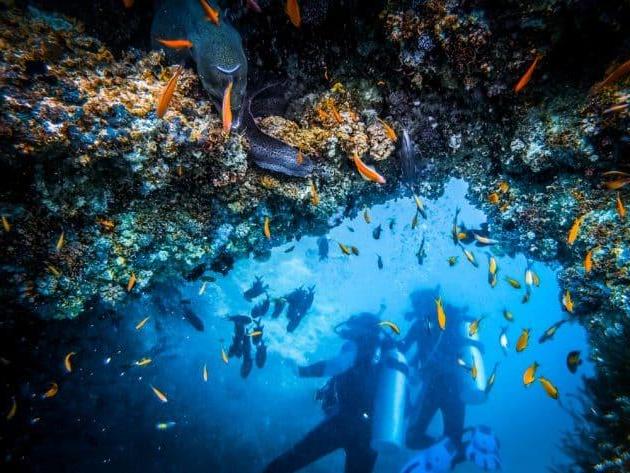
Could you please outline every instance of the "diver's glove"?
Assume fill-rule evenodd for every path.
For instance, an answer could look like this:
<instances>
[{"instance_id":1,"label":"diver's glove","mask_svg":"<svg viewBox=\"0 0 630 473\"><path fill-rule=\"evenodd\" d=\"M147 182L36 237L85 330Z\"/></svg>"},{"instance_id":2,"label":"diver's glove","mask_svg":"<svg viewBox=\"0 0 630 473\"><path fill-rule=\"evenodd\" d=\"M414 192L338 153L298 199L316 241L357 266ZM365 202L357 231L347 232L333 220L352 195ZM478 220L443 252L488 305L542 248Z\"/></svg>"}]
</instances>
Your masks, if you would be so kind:
<instances>
[{"instance_id":1,"label":"diver's glove","mask_svg":"<svg viewBox=\"0 0 630 473\"><path fill-rule=\"evenodd\" d=\"M486 471L495 471L501 469L501 462L499 456L499 451L500 443L489 427L485 426L472 427L470 438L465 447L465 453L466 459L474 463L478 466Z\"/></svg>"},{"instance_id":2,"label":"diver's glove","mask_svg":"<svg viewBox=\"0 0 630 473\"><path fill-rule=\"evenodd\" d=\"M457 447L447 436L438 442L416 454L402 469L400 473L423 473L427 472L434 473L442 473L452 470L453 461L457 453Z\"/></svg>"}]
</instances>

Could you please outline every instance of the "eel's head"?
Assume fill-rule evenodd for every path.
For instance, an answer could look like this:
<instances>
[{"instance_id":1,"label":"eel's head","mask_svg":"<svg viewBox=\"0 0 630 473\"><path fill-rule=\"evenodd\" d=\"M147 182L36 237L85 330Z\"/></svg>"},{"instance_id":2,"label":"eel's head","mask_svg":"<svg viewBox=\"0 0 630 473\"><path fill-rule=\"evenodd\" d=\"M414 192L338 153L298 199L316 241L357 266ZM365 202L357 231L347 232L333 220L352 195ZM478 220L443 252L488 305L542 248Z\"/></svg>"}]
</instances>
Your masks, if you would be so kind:
<instances>
[{"instance_id":1,"label":"eel's head","mask_svg":"<svg viewBox=\"0 0 630 473\"><path fill-rule=\"evenodd\" d=\"M240 35L231 26L227 24L221 28L221 34L215 34L212 41L197 49L195 61L197 65L197 71L203 86L213 100L219 111L221 110L224 93L230 82L232 82L231 106L233 114L233 125L236 129L240 126L247 85L247 75L248 71L247 60L243 50Z\"/></svg>"}]
</instances>

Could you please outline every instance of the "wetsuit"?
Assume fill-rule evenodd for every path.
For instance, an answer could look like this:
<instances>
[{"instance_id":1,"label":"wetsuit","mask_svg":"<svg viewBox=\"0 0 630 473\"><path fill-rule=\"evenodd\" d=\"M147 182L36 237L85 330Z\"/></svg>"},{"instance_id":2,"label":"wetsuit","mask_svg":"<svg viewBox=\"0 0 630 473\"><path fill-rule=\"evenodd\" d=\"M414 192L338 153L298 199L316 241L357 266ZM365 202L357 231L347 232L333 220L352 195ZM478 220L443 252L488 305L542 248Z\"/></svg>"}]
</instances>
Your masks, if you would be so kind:
<instances>
[{"instance_id":1,"label":"wetsuit","mask_svg":"<svg viewBox=\"0 0 630 473\"><path fill-rule=\"evenodd\" d=\"M323 389L322 403L327 417L300 441L286 452L271 462L264 473L285 473L297 471L322 457L339 449L344 449L346 456L344 473L371 473L375 465L377 454L370 446L371 434L372 405L376 386L375 363L376 343L362 341L360 347L353 341L347 341L338 356L331 360L319 362L299 369L300 377L314 377L333 376Z\"/></svg>"}]
</instances>

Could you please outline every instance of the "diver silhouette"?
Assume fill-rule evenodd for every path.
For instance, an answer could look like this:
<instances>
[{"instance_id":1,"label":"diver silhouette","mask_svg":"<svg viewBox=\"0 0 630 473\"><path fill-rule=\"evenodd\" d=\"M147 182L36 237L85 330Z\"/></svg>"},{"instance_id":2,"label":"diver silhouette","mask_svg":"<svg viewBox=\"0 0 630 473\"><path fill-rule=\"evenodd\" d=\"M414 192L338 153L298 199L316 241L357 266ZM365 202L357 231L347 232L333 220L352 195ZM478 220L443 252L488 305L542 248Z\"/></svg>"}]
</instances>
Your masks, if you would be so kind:
<instances>
[{"instance_id":1,"label":"diver silhouette","mask_svg":"<svg viewBox=\"0 0 630 473\"><path fill-rule=\"evenodd\" d=\"M371 447L372 435L372 416L377 387L377 376L380 354L389 346L393 346L393 342L378 325L380 320L377 315L369 313L361 313L351 317L334 329L338 335L346 340L336 358L297 368L300 377L318 377L331 376L329 380L318 392L316 398L321 401L326 418L295 445L271 462L264 471L268 473L284 473L297 471L336 450L341 449L345 451L345 473L368 473L373 470L378 453Z\"/></svg>"},{"instance_id":2,"label":"diver silhouette","mask_svg":"<svg viewBox=\"0 0 630 473\"><path fill-rule=\"evenodd\" d=\"M444 304L447 321L444 331L435 324L435 302L440 290L422 289L411 293L412 311L404 315L412 324L404 339L398 345L403 353L410 353L415 345L415 353L409 358L410 376L409 388L411 401L408 413L409 425L406 434L406 446L412 449L421 449L403 469L402 473L443 472L451 470L454 465L467 459L487 470L501 469L498 453L499 443L488 427L465 428L466 405L484 402L486 398L486 380L481 355L483 347L476 337L469 335L467 323L474 319L467 317L465 310L448 304ZM438 411L442 414L443 434L437 439L428 436L426 432L432 419ZM471 359L478 371L473 378L457 361ZM470 434L465 441L466 434Z\"/></svg>"}]
</instances>

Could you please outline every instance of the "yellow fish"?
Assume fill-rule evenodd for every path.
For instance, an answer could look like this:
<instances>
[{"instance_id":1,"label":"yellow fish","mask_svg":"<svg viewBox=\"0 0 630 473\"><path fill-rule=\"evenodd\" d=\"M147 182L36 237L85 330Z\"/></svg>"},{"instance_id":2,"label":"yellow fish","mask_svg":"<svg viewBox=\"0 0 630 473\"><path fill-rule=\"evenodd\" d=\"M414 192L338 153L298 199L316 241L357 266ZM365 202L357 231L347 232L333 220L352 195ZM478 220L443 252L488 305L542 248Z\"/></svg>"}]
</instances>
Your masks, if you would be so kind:
<instances>
[{"instance_id":1,"label":"yellow fish","mask_svg":"<svg viewBox=\"0 0 630 473\"><path fill-rule=\"evenodd\" d=\"M132 290L135 285L136 281L136 277L134 272L132 272L130 277L128 281L127 288L127 292L129 292Z\"/></svg>"},{"instance_id":2,"label":"yellow fish","mask_svg":"<svg viewBox=\"0 0 630 473\"><path fill-rule=\"evenodd\" d=\"M506 181L502 181L499 183L498 190L502 193L507 193L510 188L509 183L506 182Z\"/></svg>"},{"instance_id":3,"label":"yellow fish","mask_svg":"<svg viewBox=\"0 0 630 473\"><path fill-rule=\"evenodd\" d=\"M468 331L470 337L478 333L479 328L481 321L486 317L481 317L481 318L474 320L470 323Z\"/></svg>"},{"instance_id":4,"label":"yellow fish","mask_svg":"<svg viewBox=\"0 0 630 473\"><path fill-rule=\"evenodd\" d=\"M491 193L487 196L487 198L488 202L495 205L499 203L499 195L495 192Z\"/></svg>"},{"instance_id":5,"label":"yellow fish","mask_svg":"<svg viewBox=\"0 0 630 473\"><path fill-rule=\"evenodd\" d=\"M59 252L62 248L64 246L65 238L65 233L62 231L58 239L55 247L57 252Z\"/></svg>"},{"instance_id":6,"label":"yellow fish","mask_svg":"<svg viewBox=\"0 0 630 473\"><path fill-rule=\"evenodd\" d=\"M253 337L257 337L262 335L264 333L260 330L256 330L248 334L248 336Z\"/></svg>"},{"instance_id":7,"label":"yellow fish","mask_svg":"<svg viewBox=\"0 0 630 473\"><path fill-rule=\"evenodd\" d=\"M506 310L504 310L503 313L504 318L508 321L513 322L514 318L512 313L510 311Z\"/></svg>"},{"instance_id":8,"label":"yellow fish","mask_svg":"<svg viewBox=\"0 0 630 473\"><path fill-rule=\"evenodd\" d=\"M391 329L397 336L401 333L400 329L394 322L388 321L383 321L378 324L378 325L382 327L387 327Z\"/></svg>"},{"instance_id":9,"label":"yellow fish","mask_svg":"<svg viewBox=\"0 0 630 473\"><path fill-rule=\"evenodd\" d=\"M586 252L583 264L584 269L585 273L589 273L592 269L593 264L592 255L593 250L591 249Z\"/></svg>"},{"instance_id":10,"label":"yellow fish","mask_svg":"<svg viewBox=\"0 0 630 473\"><path fill-rule=\"evenodd\" d=\"M473 380L476 380L478 374L478 370L473 359L472 364L470 370L471 376Z\"/></svg>"},{"instance_id":11,"label":"yellow fish","mask_svg":"<svg viewBox=\"0 0 630 473\"><path fill-rule=\"evenodd\" d=\"M538 275L535 271L532 270L532 278L534 286L539 287L540 285L540 279Z\"/></svg>"},{"instance_id":12,"label":"yellow fish","mask_svg":"<svg viewBox=\"0 0 630 473\"><path fill-rule=\"evenodd\" d=\"M72 370L71 357L75 355L77 353L73 352L70 352L65 356L64 361L64 365L65 369L68 373L72 372Z\"/></svg>"},{"instance_id":13,"label":"yellow fish","mask_svg":"<svg viewBox=\"0 0 630 473\"><path fill-rule=\"evenodd\" d=\"M619 216L622 220L625 218L626 212L625 208L621 199L620 194L621 193L617 192L616 202L616 206L617 212Z\"/></svg>"},{"instance_id":14,"label":"yellow fish","mask_svg":"<svg viewBox=\"0 0 630 473\"><path fill-rule=\"evenodd\" d=\"M539 380L548 396L552 398L557 400L559 396L559 393L557 387L553 385L551 381L541 376L537 379Z\"/></svg>"},{"instance_id":15,"label":"yellow fish","mask_svg":"<svg viewBox=\"0 0 630 473\"><path fill-rule=\"evenodd\" d=\"M14 396L12 399L12 405L9 411L6 416L6 420L8 421L14 418L16 414L17 410L17 402Z\"/></svg>"},{"instance_id":16,"label":"yellow fish","mask_svg":"<svg viewBox=\"0 0 630 473\"><path fill-rule=\"evenodd\" d=\"M472 251L468 250L467 249L462 247L462 249L467 259L473 266L478 267L478 263Z\"/></svg>"},{"instance_id":17,"label":"yellow fish","mask_svg":"<svg viewBox=\"0 0 630 473\"><path fill-rule=\"evenodd\" d=\"M52 398L56 396L58 392L59 388L58 389L58 384L54 382L50 382L47 390L43 395L44 398Z\"/></svg>"},{"instance_id":18,"label":"yellow fish","mask_svg":"<svg viewBox=\"0 0 630 473\"><path fill-rule=\"evenodd\" d=\"M4 231L7 233L11 230L11 225L6 217L6 216L3 215L2 218L2 223Z\"/></svg>"},{"instance_id":19,"label":"yellow fish","mask_svg":"<svg viewBox=\"0 0 630 473\"><path fill-rule=\"evenodd\" d=\"M152 359L150 358L144 357L134 363L136 366L140 366L140 367L148 365L152 363Z\"/></svg>"},{"instance_id":20,"label":"yellow fish","mask_svg":"<svg viewBox=\"0 0 630 473\"><path fill-rule=\"evenodd\" d=\"M539 365L536 361L533 364L528 367L525 371L523 375L523 382L526 387L529 387L536 379L536 372Z\"/></svg>"},{"instance_id":21,"label":"yellow fish","mask_svg":"<svg viewBox=\"0 0 630 473\"><path fill-rule=\"evenodd\" d=\"M56 277L60 277L62 273L56 267L52 265L47 265L47 269Z\"/></svg>"},{"instance_id":22,"label":"yellow fish","mask_svg":"<svg viewBox=\"0 0 630 473\"><path fill-rule=\"evenodd\" d=\"M440 296L439 298L435 299L438 324L441 330L445 330L446 324L446 315L443 306L442 301Z\"/></svg>"},{"instance_id":23,"label":"yellow fish","mask_svg":"<svg viewBox=\"0 0 630 473\"><path fill-rule=\"evenodd\" d=\"M163 403L169 402L168 401L168 399L166 395L161 391L155 387L151 385L150 386L151 388L156 397Z\"/></svg>"},{"instance_id":24,"label":"yellow fish","mask_svg":"<svg viewBox=\"0 0 630 473\"><path fill-rule=\"evenodd\" d=\"M221 357L222 361L226 364L228 364L229 360L228 356L224 348L222 346L221 351Z\"/></svg>"},{"instance_id":25,"label":"yellow fish","mask_svg":"<svg viewBox=\"0 0 630 473\"><path fill-rule=\"evenodd\" d=\"M495 256L490 256L489 259L489 273L493 275L497 274L498 266Z\"/></svg>"},{"instance_id":26,"label":"yellow fish","mask_svg":"<svg viewBox=\"0 0 630 473\"><path fill-rule=\"evenodd\" d=\"M342 252L346 255L351 255L352 253L351 249L347 246L342 243L338 242L338 245Z\"/></svg>"},{"instance_id":27,"label":"yellow fish","mask_svg":"<svg viewBox=\"0 0 630 473\"><path fill-rule=\"evenodd\" d=\"M570 293L569 290L566 290L562 298L562 304L565 310L570 313L572 314L574 311L574 304Z\"/></svg>"},{"instance_id":28,"label":"yellow fish","mask_svg":"<svg viewBox=\"0 0 630 473\"><path fill-rule=\"evenodd\" d=\"M372 223L371 222L371 217L369 213L368 209L365 209L363 215L364 221L368 224Z\"/></svg>"},{"instance_id":29,"label":"yellow fish","mask_svg":"<svg viewBox=\"0 0 630 473\"><path fill-rule=\"evenodd\" d=\"M208 380L208 375L207 366L205 363L203 367L202 375L204 382L207 382Z\"/></svg>"},{"instance_id":30,"label":"yellow fish","mask_svg":"<svg viewBox=\"0 0 630 473\"><path fill-rule=\"evenodd\" d=\"M150 315L139 322L135 327L136 330L139 330L143 328L150 318Z\"/></svg>"},{"instance_id":31,"label":"yellow fish","mask_svg":"<svg viewBox=\"0 0 630 473\"><path fill-rule=\"evenodd\" d=\"M414 199L418 212L420 212L422 216L426 219L426 210L422 201L418 196L414 194Z\"/></svg>"},{"instance_id":32,"label":"yellow fish","mask_svg":"<svg viewBox=\"0 0 630 473\"><path fill-rule=\"evenodd\" d=\"M527 347L529 342L530 329L523 329L517 341L516 346L516 351L520 353L524 351Z\"/></svg>"},{"instance_id":33,"label":"yellow fish","mask_svg":"<svg viewBox=\"0 0 630 473\"><path fill-rule=\"evenodd\" d=\"M520 289L521 287L521 286L520 282L513 278L505 276L506 283L507 281L509 285L516 289Z\"/></svg>"},{"instance_id":34,"label":"yellow fish","mask_svg":"<svg viewBox=\"0 0 630 473\"><path fill-rule=\"evenodd\" d=\"M271 238L270 225L270 221L269 217L266 216L264 219L263 232L266 238L269 239Z\"/></svg>"},{"instance_id":35,"label":"yellow fish","mask_svg":"<svg viewBox=\"0 0 630 473\"><path fill-rule=\"evenodd\" d=\"M567 240L567 242L571 247L573 244L576 240L579 234L580 229L584 216L576 218L570 229L568 233Z\"/></svg>"},{"instance_id":36,"label":"yellow fish","mask_svg":"<svg viewBox=\"0 0 630 473\"><path fill-rule=\"evenodd\" d=\"M385 131L386 136L392 141L395 142L398 140L397 135L395 131L391 126L381 119L377 117L377 119L381 124L383 127Z\"/></svg>"}]
</instances>

